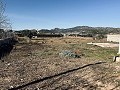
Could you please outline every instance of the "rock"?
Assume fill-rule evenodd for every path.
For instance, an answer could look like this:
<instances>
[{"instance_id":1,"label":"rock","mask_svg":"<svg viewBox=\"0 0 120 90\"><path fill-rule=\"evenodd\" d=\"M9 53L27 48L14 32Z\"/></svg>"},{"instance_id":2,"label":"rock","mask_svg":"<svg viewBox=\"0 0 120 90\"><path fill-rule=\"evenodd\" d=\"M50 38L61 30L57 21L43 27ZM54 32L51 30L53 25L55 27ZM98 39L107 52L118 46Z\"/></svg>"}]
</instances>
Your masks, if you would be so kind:
<instances>
[{"instance_id":1,"label":"rock","mask_svg":"<svg viewBox=\"0 0 120 90\"><path fill-rule=\"evenodd\" d=\"M13 88L13 86L10 86L10 88Z\"/></svg>"},{"instance_id":2,"label":"rock","mask_svg":"<svg viewBox=\"0 0 120 90\"><path fill-rule=\"evenodd\" d=\"M120 57L116 57L116 62L120 62Z\"/></svg>"},{"instance_id":3,"label":"rock","mask_svg":"<svg viewBox=\"0 0 120 90\"><path fill-rule=\"evenodd\" d=\"M120 62L120 57L118 56L114 56L113 59L114 62Z\"/></svg>"}]
</instances>

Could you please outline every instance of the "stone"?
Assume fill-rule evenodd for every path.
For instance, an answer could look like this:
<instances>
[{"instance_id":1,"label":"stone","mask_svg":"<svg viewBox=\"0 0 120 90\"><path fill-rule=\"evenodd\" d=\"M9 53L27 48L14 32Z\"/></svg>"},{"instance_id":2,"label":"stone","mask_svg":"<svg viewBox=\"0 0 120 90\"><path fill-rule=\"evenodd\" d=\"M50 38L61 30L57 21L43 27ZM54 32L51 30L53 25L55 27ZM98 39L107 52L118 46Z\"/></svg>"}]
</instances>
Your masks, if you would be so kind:
<instances>
[{"instance_id":1,"label":"stone","mask_svg":"<svg viewBox=\"0 0 120 90\"><path fill-rule=\"evenodd\" d=\"M114 56L113 59L114 62L120 62L120 57L118 56Z\"/></svg>"},{"instance_id":2,"label":"stone","mask_svg":"<svg viewBox=\"0 0 120 90\"><path fill-rule=\"evenodd\" d=\"M120 62L120 57L116 57L116 61L115 59L116 62Z\"/></svg>"}]
</instances>

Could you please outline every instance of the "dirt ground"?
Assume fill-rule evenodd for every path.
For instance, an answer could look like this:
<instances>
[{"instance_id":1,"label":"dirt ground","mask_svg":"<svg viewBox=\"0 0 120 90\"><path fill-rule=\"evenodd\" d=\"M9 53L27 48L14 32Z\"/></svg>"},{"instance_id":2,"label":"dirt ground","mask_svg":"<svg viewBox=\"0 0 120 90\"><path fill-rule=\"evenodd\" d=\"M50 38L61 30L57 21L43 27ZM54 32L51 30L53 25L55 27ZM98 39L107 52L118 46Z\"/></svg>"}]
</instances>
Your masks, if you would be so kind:
<instances>
[{"instance_id":1,"label":"dirt ground","mask_svg":"<svg viewBox=\"0 0 120 90\"><path fill-rule=\"evenodd\" d=\"M49 38L39 42L43 42L44 41L46 43L39 43L36 41L38 43L36 43L26 44L20 43L16 45L16 49L13 49L9 56L5 57L3 62L0 61L0 90L52 90L120 90L120 63L112 62L112 55L116 53L117 49L115 48L108 48L104 49L96 46L88 45L87 44L88 42L92 42L94 41L90 38ZM59 53L63 50L68 50L68 49L76 52L82 57L80 58L60 58ZM106 54L106 50L108 54L107 53L104 57L104 51Z\"/></svg>"}]
</instances>

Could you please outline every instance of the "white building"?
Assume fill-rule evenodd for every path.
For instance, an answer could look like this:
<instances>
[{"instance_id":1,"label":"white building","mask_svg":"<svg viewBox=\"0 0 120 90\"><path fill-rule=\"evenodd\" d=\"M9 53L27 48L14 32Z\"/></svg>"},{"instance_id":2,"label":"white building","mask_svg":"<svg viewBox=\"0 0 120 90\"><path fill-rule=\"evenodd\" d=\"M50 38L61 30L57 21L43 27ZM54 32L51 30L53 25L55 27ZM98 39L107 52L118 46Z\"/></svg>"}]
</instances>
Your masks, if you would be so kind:
<instances>
[{"instance_id":1,"label":"white building","mask_svg":"<svg viewBox=\"0 0 120 90\"><path fill-rule=\"evenodd\" d=\"M107 35L107 41L119 42L120 40L120 34L115 34L117 35Z\"/></svg>"}]
</instances>

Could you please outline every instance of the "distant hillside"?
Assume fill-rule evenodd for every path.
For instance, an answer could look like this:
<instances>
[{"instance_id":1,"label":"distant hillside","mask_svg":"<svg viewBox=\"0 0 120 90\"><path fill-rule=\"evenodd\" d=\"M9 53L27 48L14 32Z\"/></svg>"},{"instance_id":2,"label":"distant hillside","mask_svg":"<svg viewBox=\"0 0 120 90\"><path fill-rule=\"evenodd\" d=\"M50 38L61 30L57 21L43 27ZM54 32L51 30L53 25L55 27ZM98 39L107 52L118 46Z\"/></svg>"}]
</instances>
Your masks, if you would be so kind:
<instances>
[{"instance_id":1,"label":"distant hillside","mask_svg":"<svg viewBox=\"0 0 120 90\"><path fill-rule=\"evenodd\" d=\"M120 28L106 27L96 27L82 26L75 26L77 27L62 29L58 28L50 29L52 30L44 29L39 30L33 29L31 30L27 29L23 30L15 31L16 34L20 36L28 36L29 34L34 35L41 35L48 34L46 35L50 34L54 34L52 35L57 34L67 34L73 36L77 34L77 36L81 36L90 37L100 36L100 38L106 36L106 34L111 34L109 33L116 34L120 34Z\"/></svg>"},{"instance_id":2,"label":"distant hillside","mask_svg":"<svg viewBox=\"0 0 120 90\"><path fill-rule=\"evenodd\" d=\"M46 30L43 29L38 31L40 32L44 32L55 33L62 33L75 32L84 33L82 32L87 33L93 33L98 34L96 33L100 34L104 34L113 33L118 33L116 34L120 33L120 28L106 27L96 27L82 26L76 26L76 27L64 29L57 28L49 30L45 29Z\"/></svg>"}]
</instances>

